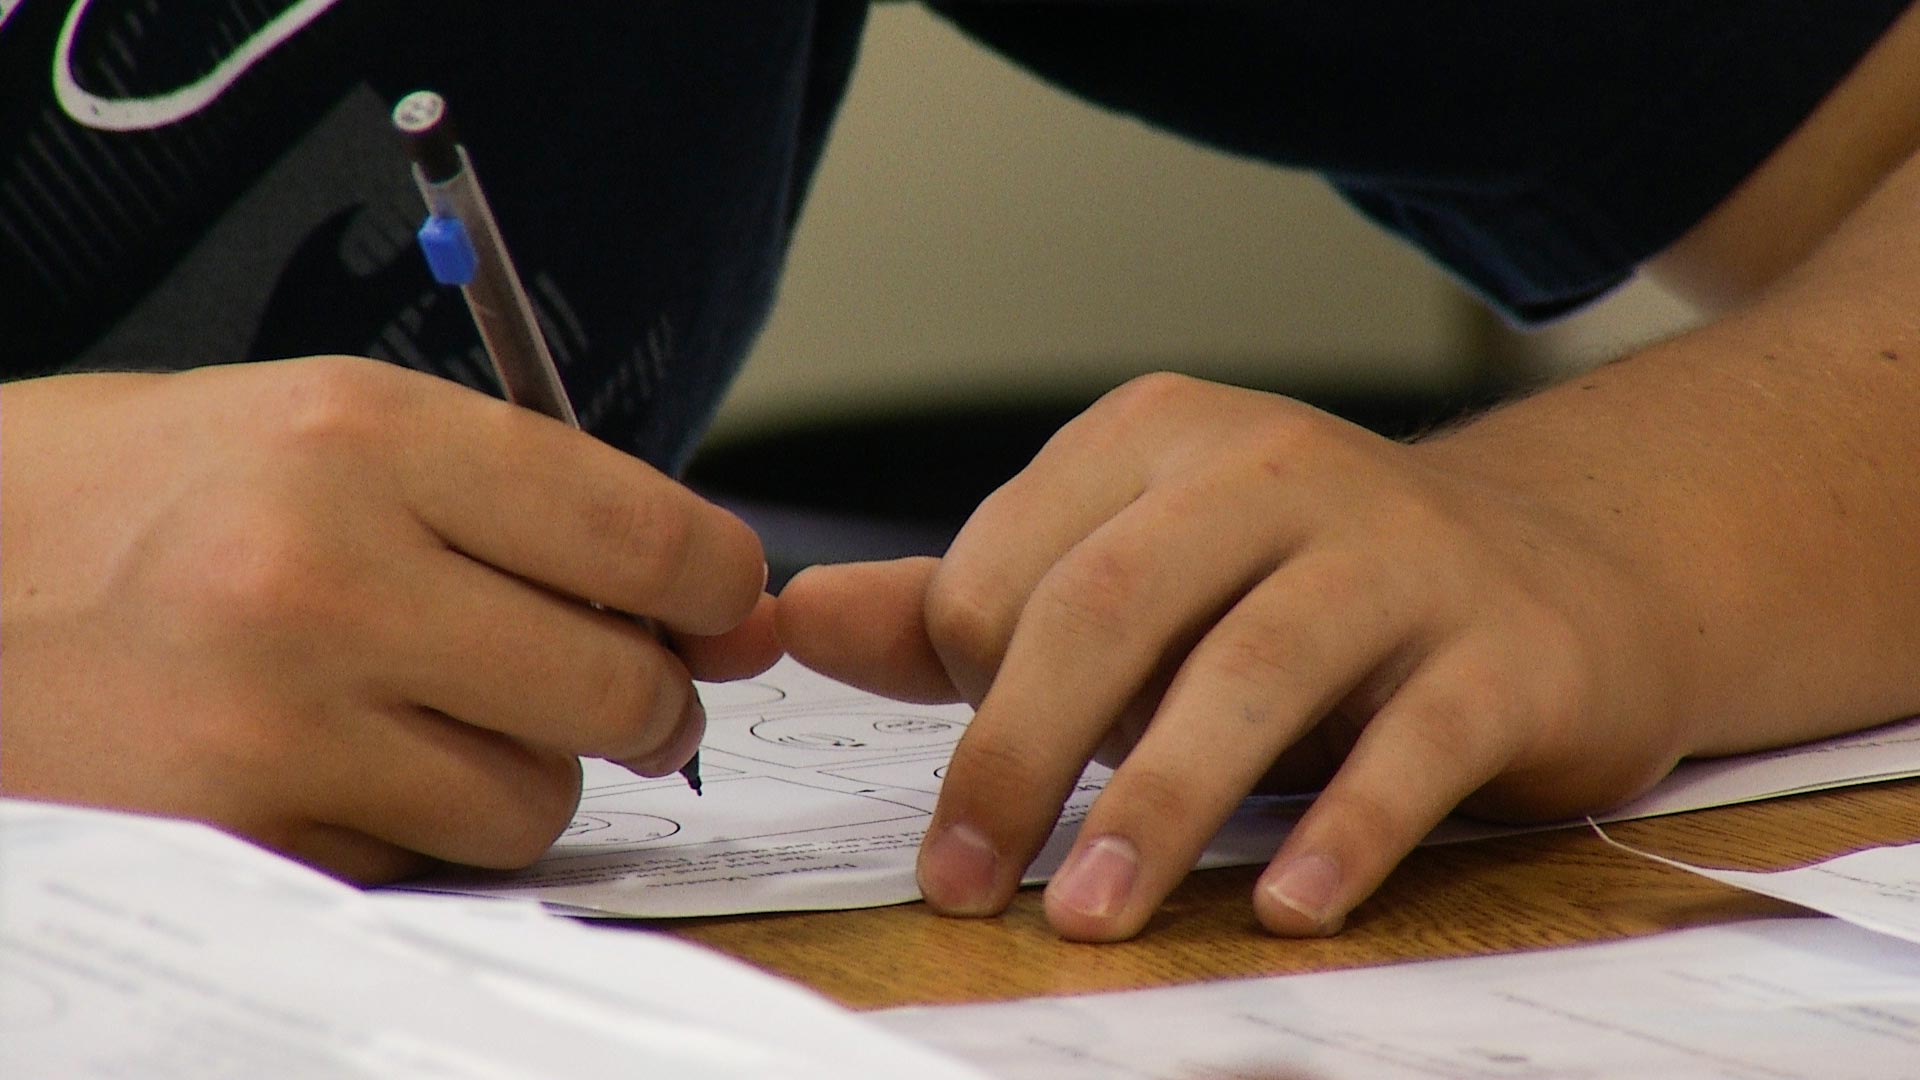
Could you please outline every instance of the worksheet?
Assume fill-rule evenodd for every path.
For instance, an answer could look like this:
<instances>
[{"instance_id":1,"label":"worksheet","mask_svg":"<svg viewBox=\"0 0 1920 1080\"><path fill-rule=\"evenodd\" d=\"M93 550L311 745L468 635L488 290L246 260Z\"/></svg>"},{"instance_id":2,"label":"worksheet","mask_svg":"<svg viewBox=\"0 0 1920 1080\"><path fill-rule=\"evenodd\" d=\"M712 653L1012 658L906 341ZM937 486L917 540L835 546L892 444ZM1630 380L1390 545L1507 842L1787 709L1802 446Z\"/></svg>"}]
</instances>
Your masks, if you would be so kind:
<instances>
[{"instance_id":1,"label":"worksheet","mask_svg":"<svg viewBox=\"0 0 1920 1080\"><path fill-rule=\"evenodd\" d=\"M972 713L966 706L907 705L859 691L786 660L758 680L700 685L709 725L700 756L704 793L696 795L679 775L647 779L605 762L586 761L583 796L573 822L544 858L527 870L512 873L455 872L408 884L412 888L538 899L569 913L661 917L880 906L919 898L912 869L950 757ZM1069 799L1053 841L1034 866L1035 881L1052 872L1108 772L1092 766Z\"/></svg>"},{"instance_id":2,"label":"worksheet","mask_svg":"<svg viewBox=\"0 0 1920 1080\"><path fill-rule=\"evenodd\" d=\"M710 718L701 760L706 794L697 797L679 776L645 779L603 762L587 761L584 793L575 820L546 856L530 869L514 872L452 871L407 884L407 888L536 899L573 914L666 917L876 906L919 899L912 868L950 757L971 716L968 707L905 704L858 691L785 659L759 679L699 687ZM1807 747L1684 765L1649 795L1599 820L1622 820L1847 784L1920 774L1920 720L1911 720ZM1297 798L1249 798L1221 830L1199 863L1203 868L1266 862L1308 801ZM1028 870L1027 883L1044 882L1057 869L1081 821L1111 773L1094 764L1081 776L1046 847ZM1434 844L1524 831L1456 819L1443 823L1428 840Z\"/></svg>"},{"instance_id":3,"label":"worksheet","mask_svg":"<svg viewBox=\"0 0 1920 1080\"><path fill-rule=\"evenodd\" d=\"M584 926L529 904L362 892L202 825L0 799L0 1076L11 1078L139 1078L143 1080L426 1080L509 1080L671 1077L677 1080L835 1080L855 1076L982 1080L978 1072L880 1029L809 991L717 954L658 934Z\"/></svg>"},{"instance_id":4,"label":"worksheet","mask_svg":"<svg viewBox=\"0 0 1920 1080\"><path fill-rule=\"evenodd\" d=\"M900 1009L868 1014L882 1024L1008 1080L1613 1080L1883 1080L1920 1075L1920 949L1834 919L1790 918L1688 930L1617 943L1337 972L1218 982L1127 993L1032 999L998 1004Z\"/></svg>"}]
</instances>

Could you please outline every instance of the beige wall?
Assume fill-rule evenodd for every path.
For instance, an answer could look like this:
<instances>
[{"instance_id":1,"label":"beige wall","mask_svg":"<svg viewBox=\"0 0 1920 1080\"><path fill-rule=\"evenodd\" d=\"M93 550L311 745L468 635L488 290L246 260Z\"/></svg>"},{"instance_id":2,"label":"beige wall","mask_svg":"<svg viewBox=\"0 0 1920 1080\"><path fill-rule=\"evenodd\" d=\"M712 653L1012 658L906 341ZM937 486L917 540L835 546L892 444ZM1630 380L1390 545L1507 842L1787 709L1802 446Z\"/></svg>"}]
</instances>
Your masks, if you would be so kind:
<instances>
[{"instance_id":1,"label":"beige wall","mask_svg":"<svg viewBox=\"0 0 1920 1080\"><path fill-rule=\"evenodd\" d=\"M722 410L715 434L926 399L1101 388L1163 366L1260 384L1321 385L1334 379L1446 385L1495 345L1492 322L1439 270L1353 213L1314 178L1210 152L1068 98L967 40L914 4L876 7L854 84L807 209L775 313L748 369ZM1591 339L1645 337L1637 307L1623 329L1560 332L1591 352ZM1557 352L1556 338L1506 344L1508 353Z\"/></svg>"},{"instance_id":2,"label":"beige wall","mask_svg":"<svg viewBox=\"0 0 1920 1080\"><path fill-rule=\"evenodd\" d=\"M1658 284L1643 278L1626 286L1579 315L1550 327L1526 334L1504 333L1500 345L1519 364L1544 375L1565 374L1619 357L1647 343L1675 334L1701 321L1700 311Z\"/></svg>"}]
</instances>

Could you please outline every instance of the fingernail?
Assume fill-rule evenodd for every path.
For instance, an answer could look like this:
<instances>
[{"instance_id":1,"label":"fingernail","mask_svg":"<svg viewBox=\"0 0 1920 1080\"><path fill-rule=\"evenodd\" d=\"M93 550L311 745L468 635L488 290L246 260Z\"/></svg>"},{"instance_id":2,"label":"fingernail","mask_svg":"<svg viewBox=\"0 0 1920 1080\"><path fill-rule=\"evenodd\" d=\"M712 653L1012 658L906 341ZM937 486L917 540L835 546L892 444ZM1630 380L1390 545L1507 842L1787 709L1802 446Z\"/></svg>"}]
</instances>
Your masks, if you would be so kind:
<instances>
[{"instance_id":1,"label":"fingernail","mask_svg":"<svg viewBox=\"0 0 1920 1080\"><path fill-rule=\"evenodd\" d=\"M945 828L925 847L919 861L918 874L922 891L929 903L947 914L960 915L992 914L997 890L998 855L984 835L969 825L957 823Z\"/></svg>"},{"instance_id":2,"label":"fingernail","mask_svg":"<svg viewBox=\"0 0 1920 1080\"><path fill-rule=\"evenodd\" d=\"M1292 859L1286 863L1261 886L1272 900L1299 913L1318 925L1325 926L1329 922L1328 911L1341 878L1337 865L1325 855L1311 854Z\"/></svg>"},{"instance_id":3,"label":"fingernail","mask_svg":"<svg viewBox=\"0 0 1920 1080\"><path fill-rule=\"evenodd\" d=\"M1122 837L1110 835L1100 837L1079 850L1055 878L1049 890L1055 901L1076 912L1092 918L1110 918L1121 911L1129 898L1137 874L1138 858L1135 846Z\"/></svg>"}]
</instances>

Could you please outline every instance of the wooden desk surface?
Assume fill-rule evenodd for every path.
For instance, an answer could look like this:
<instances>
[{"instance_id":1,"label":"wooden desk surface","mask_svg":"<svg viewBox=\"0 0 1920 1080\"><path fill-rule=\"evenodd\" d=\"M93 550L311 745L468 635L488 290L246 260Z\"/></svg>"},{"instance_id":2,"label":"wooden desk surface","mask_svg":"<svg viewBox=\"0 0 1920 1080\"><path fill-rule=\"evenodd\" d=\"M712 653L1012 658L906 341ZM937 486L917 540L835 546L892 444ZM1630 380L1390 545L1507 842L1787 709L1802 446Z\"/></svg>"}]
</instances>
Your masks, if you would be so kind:
<instances>
[{"instance_id":1,"label":"wooden desk surface","mask_svg":"<svg viewBox=\"0 0 1920 1080\"><path fill-rule=\"evenodd\" d=\"M1266 936L1252 920L1248 898L1258 867L1205 871L1192 874L1139 939L1107 946L1059 941L1045 925L1038 888L1023 889L1007 914L988 920L945 920L917 904L867 910L678 921L663 927L800 982L854 1008L978 1001L1159 986L1221 978L1302 972L1597 942L1705 924L1796 913L1802 910L1620 851L1583 828L1422 849L1414 853L1334 939L1286 940ZM1740 869L1783 869L1869 846L1920 840L1920 781L1902 781L1613 825L1607 832L1623 842L1683 860Z\"/></svg>"}]
</instances>

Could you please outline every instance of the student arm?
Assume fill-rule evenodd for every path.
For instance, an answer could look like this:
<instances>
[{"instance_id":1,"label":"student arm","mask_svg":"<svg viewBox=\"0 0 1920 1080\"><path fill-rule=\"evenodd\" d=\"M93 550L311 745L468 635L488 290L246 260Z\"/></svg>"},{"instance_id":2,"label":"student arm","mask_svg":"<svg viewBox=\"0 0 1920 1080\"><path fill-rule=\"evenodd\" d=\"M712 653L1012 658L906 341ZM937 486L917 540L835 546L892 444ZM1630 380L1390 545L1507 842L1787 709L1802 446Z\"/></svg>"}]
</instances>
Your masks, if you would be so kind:
<instances>
[{"instance_id":1,"label":"student arm","mask_svg":"<svg viewBox=\"0 0 1920 1080\"><path fill-rule=\"evenodd\" d=\"M990 914L1005 905L1083 763L1102 752L1119 767L1046 896L1051 922L1068 937L1107 941L1137 934L1241 796L1260 788L1321 791L1255 888L1253 907L1266 928L1281 934L1332 933L1436 821L1454 809L1505 820L1540 820L1605 809L1646 789L1683 757L1757 749L1851 730L1919 711L1920 575L1920 289L1920 162L1911 159L1914 90L1901 75L1847 84L1719 213L1678 246L1661 268L1701 284L1730 308L1707 326L1413 444L1392 443L1286 399L1164 375L1129 383L1065 427L1021 474L982 504L943 559L817 568L794 579L778 604L782 639L806 663L892 694L973 701L978 714L954 757L919 866L928 900L952 914ZM1911 15L1860 72L1914 71ZM1726 227L1745 218L1780 231L1757 244ZM1794 147L1851 148L1814 170ZM1775 177L1824 175L1815 189ZM1871 132L1831 135L1869 116Z\"/></svg>"}]
</instances>

